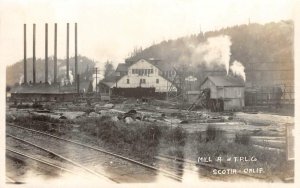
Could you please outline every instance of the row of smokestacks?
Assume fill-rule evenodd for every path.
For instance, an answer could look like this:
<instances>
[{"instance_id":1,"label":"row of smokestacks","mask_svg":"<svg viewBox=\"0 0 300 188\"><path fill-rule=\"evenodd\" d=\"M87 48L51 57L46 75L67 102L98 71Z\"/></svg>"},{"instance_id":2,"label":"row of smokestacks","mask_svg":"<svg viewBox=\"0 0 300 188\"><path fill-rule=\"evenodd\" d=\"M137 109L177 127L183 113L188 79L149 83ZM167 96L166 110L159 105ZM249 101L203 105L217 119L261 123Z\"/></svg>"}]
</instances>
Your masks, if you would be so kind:
<instances>
[{"instance_id":1,"label":"row of smokestacks","mask_svg":"<svg viewBox=\"0 0 300 188\"><path fill-rule=\"evenodd\" d=\"M54 28L54 78L53 82L56 83L58 82L57 77L57 27L57 23L55 23ZM45 27L45 83L49 83L48 76L48 25L46 22ZM37 83L36 82L36 30L36 24L33 24L33 84ZM24 24L24 82L26 85L27 81L27 58L26 53L27 55L27 50L26 45L27 47L26 32L26 24ZM67 23L67 38L66 59L66 77L68 81L69 79L69 23ZM77 23L75 23L75 73L76 79L75 77L75 82L77 82L78 69L77 56Z\"/></svg>"}]
</instances>

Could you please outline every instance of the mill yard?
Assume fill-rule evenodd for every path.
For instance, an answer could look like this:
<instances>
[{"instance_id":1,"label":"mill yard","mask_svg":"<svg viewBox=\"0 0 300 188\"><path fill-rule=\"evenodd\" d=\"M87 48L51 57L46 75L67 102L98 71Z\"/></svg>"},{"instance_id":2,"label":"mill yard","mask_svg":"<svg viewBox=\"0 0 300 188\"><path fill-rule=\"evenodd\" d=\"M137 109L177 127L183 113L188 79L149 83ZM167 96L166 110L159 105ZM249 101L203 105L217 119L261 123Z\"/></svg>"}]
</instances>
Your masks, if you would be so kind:
<instances>
[{"instance_id":1,"label":"mill yard","mask_svg":"<svg viewBox=\"0 0 300 188\"><path fill-rule=\"evenodd\" d=\"M75 55L72 64L69 57L69 24L67 24L67 56L65 61L57 59L57 24L54 25L54 58L48 58L48 24L45 24L45 63L36 64L35 49L35 23L33 27L33 55L29 62L27 57L26 38L26 24L24 24L24 59L22 63L22 77L19 84L7 87L6 122L6 172L7 182L14 183L34 182L38 179L47 179L56 180L61 178L82 181L87 180L106 183L138 183L169 182L244 181L277 182L294 182L294 104L293 63L274 69L264 69L268 65L249 64L245 67L238 61L230 61L224 61L218 56L208 67L201 62L196 66L192 64L171 64L157 57L130 57L100 79L98 68L89 65L86 59L77 55L77 23L74 27L75 38L74 45ZM218 41L231 41L227 36L209 37L203 45L209 49ZM37 65L44 67L45 73L38 73ZM201 32L201 37L206 40Z\"/></svg>"},{"instance_id":2,"label":"mill yard","mask_svg":"<svg viewBox=\"0 0 300 188\"><path fill-rule=\"evenodd\" d=\"M293 175L292 161L287 154L293 147L287 136L287 130L293 126L294 118L273 113L263 112L257 110L232 112L213 112L204 109L191 111L182 109L184 105L163 100L151 99L138 101L134 98L119 97L108 102L102 101L86 103L87 102L46 102L34 109L30 103L15 106L11 102L7 107L7 151L8 163L7 176L18 182L30 181L27 176L28 171L39 174L41 170L39 165L19 154L12 154L13 151L43 159L57 164L57 158L53 158L53 154L42 156L38 148L31 150L25 149L31 145L36 145L49 151L74 163L76 167L68 166L70 171L79 167L83 167L82 171L96 177L115 182L155 182L159 180L185 181L185 178L193 178L199 181L208 181L212 180L229 181L235 180L277 182L288 181ZM85 152L81 149L74 149L74 143L94 148L104 153L96 154L90 151ZM58 178L62 169L48 172L41 172L47 177ZM236 169L236 172L228 172L228 169ZM61 162L57 165L66 166L65 162ZM58 175L53 176L56 171ZM221 161L216 160L221 157Z\"/></svg>"}]
</instances>

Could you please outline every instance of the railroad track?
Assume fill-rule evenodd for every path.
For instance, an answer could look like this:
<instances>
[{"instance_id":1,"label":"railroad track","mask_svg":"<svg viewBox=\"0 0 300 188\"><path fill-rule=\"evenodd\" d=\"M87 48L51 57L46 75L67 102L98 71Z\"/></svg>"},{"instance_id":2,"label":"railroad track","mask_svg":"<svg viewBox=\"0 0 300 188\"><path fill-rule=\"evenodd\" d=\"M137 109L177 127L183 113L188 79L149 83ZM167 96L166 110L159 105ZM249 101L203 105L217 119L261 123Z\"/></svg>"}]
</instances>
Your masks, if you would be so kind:
<instances>
[{"instance_id":1,"label":"railroad track","mask_svg":"<svg viewBox=\"0 0 300 188\"><path fill-rule=\"evenodd\" d=\"M24 157L31 160L53 168L59 171L64 171L78 176L79 177L85 177L89 179L92 179L97 178L102 180L106 178L104 174L99 174L75 162L56 153L48 150L35 144L21 139L10 134L6 134L7 139L7 143L6 150L16 155ZM114 180L108 180L109 178L108 177L107 182L110 182ZM10 145L15 145L13 146L8 146ZM34 156L32 155L34 152Z\"/></svg>"},{"instance_id":2,"label":"railroad track","mask_svg":"<svg viewBox=\"0 0 300 188\"><path fill-rule=\"evenodd\" d=\"M6 148L7 154L8 155L13 158L15 158L19 160L26 161L26 163L29 163L28 159L29 160L32 162L41 164L38 166L41 167L40 165L44 166L43 167L43 171L52 172L50 171L56 170L56 172L60 172L64 171L70 173L80 175L75 172L68 169L64 168L60 166L58 166L46 160L40 159L31 155L29 155L25 153L15 150L11 148ZM19 182L12 179L9 181L12 183L15 183ZM14 181L11 181L12 180Z\"/></svg>"},{"instance_id":3,"label":"railroad track","mask_svg":"<svg viewBox=\"0 0 300 188\"><path fill-rule=\"evenodd\" d=\"M17 138L33 144L40 147L47 147L47 150L50 151L58 156L63 157L72 161L97 173L101 174L105 174L109 179L119 183L140 182L154 182L158 175L162 175L166 178L178 181L182 181L182 177L177 175L172 172L149 165L102 149L81 143L71 140L66 139L43 132L18 126L13 124L7 124L9 128L7 131L8 132L12 131L11 134L7 133L9 136L13 136ZM28 134L24 134L25 131ZM18 137L15 136L17 133Z\"/></svg>"}]
</instances>

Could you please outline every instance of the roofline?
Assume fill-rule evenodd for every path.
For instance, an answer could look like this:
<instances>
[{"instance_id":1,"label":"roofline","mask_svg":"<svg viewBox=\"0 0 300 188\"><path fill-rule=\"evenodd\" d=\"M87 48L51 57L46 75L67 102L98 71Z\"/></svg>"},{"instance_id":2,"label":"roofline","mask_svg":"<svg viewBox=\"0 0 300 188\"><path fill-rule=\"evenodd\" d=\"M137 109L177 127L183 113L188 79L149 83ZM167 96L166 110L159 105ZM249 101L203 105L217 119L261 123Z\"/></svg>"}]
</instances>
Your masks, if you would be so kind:
<instances>
[{"instance_id":1,"label":"roofline","mask_svg":"<svg viewBox=\"0 0 300 188\"><path fill-rule=\"evenodd\" d=\"M208 75L200 85L200 87L203 85L208 78Z\"/></svg>"},{"instance_id":2,"label":"roofline","mask_svg":"<svg viewBox=\"0 0 300 188\"><path fill-rule=\"evenodd\" d=\"M141 58L142 59L140 59L129 66L128 69L133 65L141 60L143 60L149 63L157 68L161 71L163 72L163 70L156 65L151 62L151 61ZM168 79L169 78L162 76L164 75L158 75L170 82L174 82ZM121 79L123 76L120 78ZM178 89L177 86L176 88Z\"/></svg>"},{"instance_id":3,"label":"roofline","mask_svg":"<svg viewBox=\"0 0 300 188\"><path fill-rule=\"evenodd\" d=\"M218 86L211 80L214 84L216 87L245 87L245 85L236 85L226 86L228 85L224 86ZM210 76L207 76L204 80L200 85L200 87L201 87Z\"/></svg>"}]
</instances>

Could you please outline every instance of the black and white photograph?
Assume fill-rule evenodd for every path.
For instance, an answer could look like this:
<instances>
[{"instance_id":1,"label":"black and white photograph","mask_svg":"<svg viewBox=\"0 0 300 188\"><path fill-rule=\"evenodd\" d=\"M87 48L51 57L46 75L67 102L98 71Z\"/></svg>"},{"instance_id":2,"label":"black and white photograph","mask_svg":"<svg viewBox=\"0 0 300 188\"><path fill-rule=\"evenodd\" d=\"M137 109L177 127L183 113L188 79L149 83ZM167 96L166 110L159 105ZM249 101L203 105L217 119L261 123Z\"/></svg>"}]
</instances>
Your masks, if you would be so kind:
<instances>
[{"instance_id":1,"label":"black and white photograph","mask_svg":"<svg viewBox=\"0 0 300 188\"><path fill-rule=\"evenodd\" d=\"M268 186L296 186L296 155L295 104L296 98L295 49L295 11L299 2L290 0L98 0L0 0L0 33L1 95L3 101L1 115L1 141L3 177L3 187L103 187L123 185L130 186L152 186L164 187L170 184L176 186L193 185L197 187L212 183L218 183L218 187L233 183L249 186L253 183Z\"/></svg>"}]
</instances>

